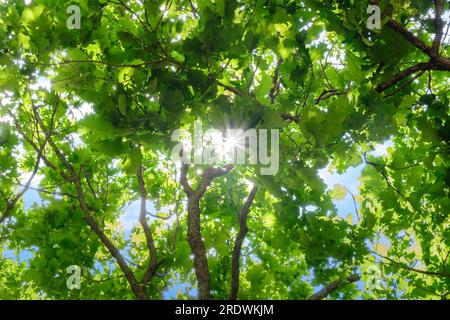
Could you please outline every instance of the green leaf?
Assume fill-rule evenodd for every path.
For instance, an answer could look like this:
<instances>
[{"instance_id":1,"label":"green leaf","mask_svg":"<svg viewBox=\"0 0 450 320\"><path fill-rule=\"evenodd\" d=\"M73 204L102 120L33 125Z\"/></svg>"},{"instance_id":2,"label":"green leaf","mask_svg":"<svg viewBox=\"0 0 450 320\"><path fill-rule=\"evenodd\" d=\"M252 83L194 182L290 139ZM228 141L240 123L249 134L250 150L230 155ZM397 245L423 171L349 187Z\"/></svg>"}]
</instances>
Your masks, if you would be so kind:
<instances>
[{"instance_id":1,"label":"green leaf","mask_svg":"<svg viewBox=\"0 0 450 320\"><path fill-rule=\"evenodd\" d=\"M331 197L335 200L339 201L343 200L346 196L347 195L347 191L346 187L345 187L340 184L335 184L330 192Z\"/></svg>"},{"instance_id":2,"label":"green leaf","mask_svg":"<svg viewBox=\"0 0 450 320\"><path fill-rule=\"evenodd\" d=\"M119 110L122 115L126 115L127 109L127 105L128 103L127 98L125 94L121 94L119 95L118 104Z\"/></svg>"}]
</instances>

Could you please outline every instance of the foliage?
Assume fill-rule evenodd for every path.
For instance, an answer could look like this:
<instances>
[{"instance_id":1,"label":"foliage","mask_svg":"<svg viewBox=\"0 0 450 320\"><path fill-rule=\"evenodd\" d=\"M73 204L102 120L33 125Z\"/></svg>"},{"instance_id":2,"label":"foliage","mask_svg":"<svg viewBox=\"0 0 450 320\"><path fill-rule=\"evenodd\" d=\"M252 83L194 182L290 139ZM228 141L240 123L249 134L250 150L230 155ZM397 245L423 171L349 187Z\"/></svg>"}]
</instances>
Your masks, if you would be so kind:
<instances>
[{"instance_id":1,"label":"foliage","mask_svg":"<svg viewBox=\"0 0 450 320\"><path fill-rule=\"evenodd\" d=\"M124 0L24 1L6 0L0 2L0 254L0 299L160 299L180 282L188 288L178 290L177 299L191 299L200 285L199 298L228 299L237 273L239 299L304 299L311 298L352 299L445 299L450 296L449 95L450 48L442 19L450 11L447 1L259 0ZM280 129L280 168L276 176L261 176L257 165L239 165L235 167L179 166L170 157L174 143L170 138L173 130L192 127L195 119L210 127ZM358 220L353 222L340 216L333 201L346 198L348 189L339 183L330 192L317 171L327 167L339 174L364 163L358 195L352 195ZM383 9L381 30L367 29L367 5L376 3ZM66 268L72 264L82 267L80 289L68 290ZM68 29L66 8L73 3L81 8L81 29ZM388 140L394 142L386 156L369 155L376 145ZM135 224L124 227L123 215L134 210ZM39 194L39 200L30 205L32 193ZM207 271L203 270L202 257L207 257ZM50 79L51 87L43 86L43 79ZM201 234L195 234L197 217Z\"/></svg>"}]
</instances>

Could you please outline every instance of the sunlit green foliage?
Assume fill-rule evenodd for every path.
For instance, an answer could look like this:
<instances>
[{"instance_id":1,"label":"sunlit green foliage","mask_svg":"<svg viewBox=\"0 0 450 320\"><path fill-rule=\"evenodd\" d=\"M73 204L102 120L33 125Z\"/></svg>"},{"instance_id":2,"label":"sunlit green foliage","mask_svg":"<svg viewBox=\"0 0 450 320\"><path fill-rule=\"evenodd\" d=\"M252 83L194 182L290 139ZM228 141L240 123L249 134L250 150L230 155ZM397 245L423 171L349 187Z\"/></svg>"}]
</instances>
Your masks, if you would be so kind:
<instances>
[{"instance_id":1,"label":"sunlit green foliage","mask_svg":"<svg viewBox=\"0 0 450 320\"><path fill-rule=\"evenodd\" d=\"M212 298L229 298L233 247L239 228L239 214L253 184L258 187L247 221L249 230L241 252L239 299L305 299L334 280L343 279L343 284L326 296L331 299L398 299L445 299L450 297L449 98L450 45L444 29L438 52L442 65L431 64L391 83L402 71L418 63L428 63L430 57L390 24L393 20L430 48L435 37L435 5L433 1L273 0L76 0L72 1L36 0L29 1L0 0L0 214L0 299L160 299L175 290L171 297L194 298L197 281L187 234L187 196L180 183L180 168L169 158L174 144L170 138L174 129L191 128L195 120L201 120L205 127L280 129L280 168L276 176L260 176L258 165L239 165L223 176L215 178L200 201L202 235L207 252ZM341 184L329 191L317 171L328 166L333 172L340 173L364 163L358 194L353 195L357 220L339 216L333 201L345 198L349 191ZM378 3L382 9L382 29L370 30L366 27L368 3ZM147 199L147 218L157 259L152 258L147 232L139 222L139 201ZM66 24L68 5L77 4L81 10L81 29L69 29ZM68 290L66 268L71 265L81 266L80 289ZM188 180L195 186L207 166L190 166ZM375 146L388 140L393 142L386 155L377 157L370 155ZM449 5L444 0L441 15L448 32ZM134 225L124 225L123 214L133 212ZM148 281L143 281L153 262L156 269ZM30 193L39 194L40 201L30 204ZM118 251L115 255L105 244L105 237ZM361 281L349 281L354 274L361 276ZM52 81L49 87L43 86L45 77ZM125 269L117 260L121 255ZM133 278L140 283L133 288Z\"/></svg>"}]
</instances>

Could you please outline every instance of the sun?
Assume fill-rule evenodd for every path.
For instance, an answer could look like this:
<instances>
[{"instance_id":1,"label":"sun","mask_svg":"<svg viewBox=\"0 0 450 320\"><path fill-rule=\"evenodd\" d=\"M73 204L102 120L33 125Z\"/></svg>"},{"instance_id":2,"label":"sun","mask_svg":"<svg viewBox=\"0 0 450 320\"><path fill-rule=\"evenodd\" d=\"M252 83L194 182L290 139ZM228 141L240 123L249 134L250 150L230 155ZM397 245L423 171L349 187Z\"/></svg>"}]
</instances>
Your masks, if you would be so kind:
<instances>
[{"instance_id":1,"label":"sun","mask_svg":"<svg viewBox=\"0 0 450 320\"><path fill-rule=\"evenodd\" d=\"M232 160L237 150L243 147L242 138L236 131L232 130L226 130L226 133L223 140L223 150L222 148L224 155L229 159L227 160Z\"/></svg>"}]
</instances>

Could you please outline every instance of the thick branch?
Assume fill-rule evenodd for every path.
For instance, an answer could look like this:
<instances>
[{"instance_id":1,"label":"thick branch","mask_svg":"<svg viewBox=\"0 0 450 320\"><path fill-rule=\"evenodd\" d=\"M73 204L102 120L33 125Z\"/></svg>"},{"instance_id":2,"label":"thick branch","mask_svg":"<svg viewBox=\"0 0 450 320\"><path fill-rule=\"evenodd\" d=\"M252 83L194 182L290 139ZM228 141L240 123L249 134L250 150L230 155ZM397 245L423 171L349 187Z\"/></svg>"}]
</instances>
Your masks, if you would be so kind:
<instances>
[{"instance_id":1,"label":"thick branch","mask_svg":"<svg viewBox=\"0 0 450 320\"><path fill-rule=\"evenodd\" d=\"M203 300L209 300L211 297L210 293L211 283L211 279L208 264L206 250L201 234L201 218L200 201L207 189L213 179L223 175L230 171L233 167L233 165L228 165L223 168L214 168L210 167L206 169L202 176L202 178L197 189L193 190L188 181L187 176L189 166L183 162L181 167L180 182L183 187L188 199L188 203L187 207L188 211L188 227L187 236L190 247L194 257L194 266L197 279L198 293L198 299Z\"/></svg>"},{"instance_id":2,"label":"thick branch","mask_svg":"<svg viewBox=\"0 0 450 320\"><path fill-rule=\"evenodd\" d=\"M146 206L147 196L147 192L144 181L143 176L143 170L142 165L139 165L137 172L137 176L141 198L141 202L139 220L144 232L149 253L150 262L143 279L143 283L148 283L155 274L158 266L157 259L156 249L152 233L146 218L147 211Z\"/></svg>"},{"instance_id":3,"label":"thick branch","mask_svg":"<svg viewBox=\"0 0 450 320\"><path fill-rule=\"evenodd\" d=\"M199 198L192 196L188 198L188 228L187 235L189 244L194 257L194 264L198 288L198 299L203 300L210 300L210 290L211 282L205 246L201 234L201 224Z\"/></svg>"},{"instance_id":4,"label":"thick branch","mask_svg":"<svg viewBox=\"0 0 450 320\"><path fill-rule=\"evenodd\" d=\"M308 298L308 300L321 300L325 298L330 294L335 291L339 288L343 286L357 281L360 280L360 275L356 274L353 274L343 279L338 279L330 283L326 286Z\"/></svg>"},{"instance_id":5,"label":"thick branch","mask_svg":"<svg viewBox=\"0 0 450 320\"><path fill-rule=\"evenodd\" d=\"M429 55L431 54L431 48L428 46L420 39L407 29L403 26L394 20L390 17L387 23L389 27L400 34L408 41L417 48L423 52ZM370 0L371 4L379 5L379 0Z\"/></svg>"},{"instance_id":6,"label":"thick branch","mask_svg":"<svg viewBox=\"0 0 450 320\"><path fill-rule=\"evenodd\" d=\"M431 54L431 48L425 44L422 40L417 37L411 32L403 26L391 18L392 19L388 20L387 25L392 29L400 34L410 43L421 51L429 55Z\"/></svg>"},{"instance_id":7,"label":"thick branch","mask_svg":"<svg viewBox=\"0 0 450 320\"><path fill-rule=\"evenodd\" d=\"M408 68L397 74L397 75L390 79L378 85L376 90L379 92L383 92L384 91L398 82L415 73L419 71L426 70L430 68L430 63L419 63L415 65Z\"/></svg>"},{"instance_id":8,"label":"thick branch","mask_svg":"<svg viewBox=\"0 0 450 320\"><path fill-rule=\"evenodd\" d=\"M435 70L439 70L450 71L450 59L440 55L439 50L442 41L443 33L443 25L442 14L443 6L441 0L434 0L435 8L435 16L434 20L435 28L435 36L431 47L429 46L403 26L391 18L388 19L387 25L392 29L402 35L404 39L411 43L414 46L429 56L429 62L425 63L419 63L401 72L392 78L377 86L377 91L382 92L403 79L418 71ZM372 0L371 3L378 5L380 1L376 0Z\"/></svg>"},{"instance_id":9,"label":"thick branch","mask_svg":"<svg viewBox=\"0 0 450 320\"><path fill-rule=\"evenodd\" d=\"M240 258L243 242L248 232L247 219L249 212L251 206L255 197L257 191L257 187L255 185L251 190L249 195L244 204L241 210L239 220L239 231L235 241L232 257L232 264L231 277L232 275L231 283L230 300L236 300L238 296L239 285L240 267Z\"/></svg>"},{"instance_id":10,"label":"thick branch","mask_svg":"<svg viewBox=\"0 0 450 320\"><path fill-rule=\"evenodd\" d=\"M439 48L441 44L443 35L443 27L442 12L443 8L442 1L440 0L434 0L435 8L435 17L434 21L435 27L435 37L432 44L432 48L431 49L434 54L439 55Z\"/></svg>"},{"instance_id":11,"label":"thick branch","mask_svg":"<svg viewBox=\"0 0 450 320\"><path fill-rule=\"evenodd\" d=\"M110 240L103 231L98 225L91 214L87 204L85 200L81 190L81 186L77 186L78 194L78 198L81 208L84 213L84 218L90 227L105 246L111 254L116 261L120 268L124 274L127 280L130 285L133 292L138 299L144 300L148 299L135 277L132 271L129 267L124 258L120 252Z\"/></svg>"},{"instance_id":12,"label":"thick branch","mask_svg":"<svg viewBox=\"0 0 450 320\"><path fill-rule=\"evenodd\" d=\"M33 105L33 113L50 146L69 172L71 177L63 176L75 185L77 192L77 198L81 208L84 213L84 218L90 227L109 251L120 267L131 287L133 292L138 299L147 299L147 297L136 279L135 275L129 267L121 253L115 246L98 225L92 215L88 206L79 176L76 173L72 165L67 160L59 148L54 142L50 133L46 128L40 116L36 110L37 110Z\"/></svg>"},{"instance_id":13,"label":"thick branch","mask_svg":"<svg viewBox=\"0 0 450 320\"><path fill-rule=\"evenodd\" d=\"M195 191L196 196L200 199L204 194L211 183L213 179L224 175L234 168L234 165L230 164L226 165L222 168L214 168L210 167L205 170L202 176L201 182Z\"/></svg>"},{"instance_id":14,"label":"thick branch","mask_svg":"<svg viewBox=\"0 0 450 320\"><path fill-rule=\"evenodd\" d=\"M189 166L187 163L187 160L183 152L183 150L180 151L180 156L182 159L180 177L180 183L189 199L194 193L194 191L190 185L188 180L187 177Z\"/></svg>"}]
</instances>

